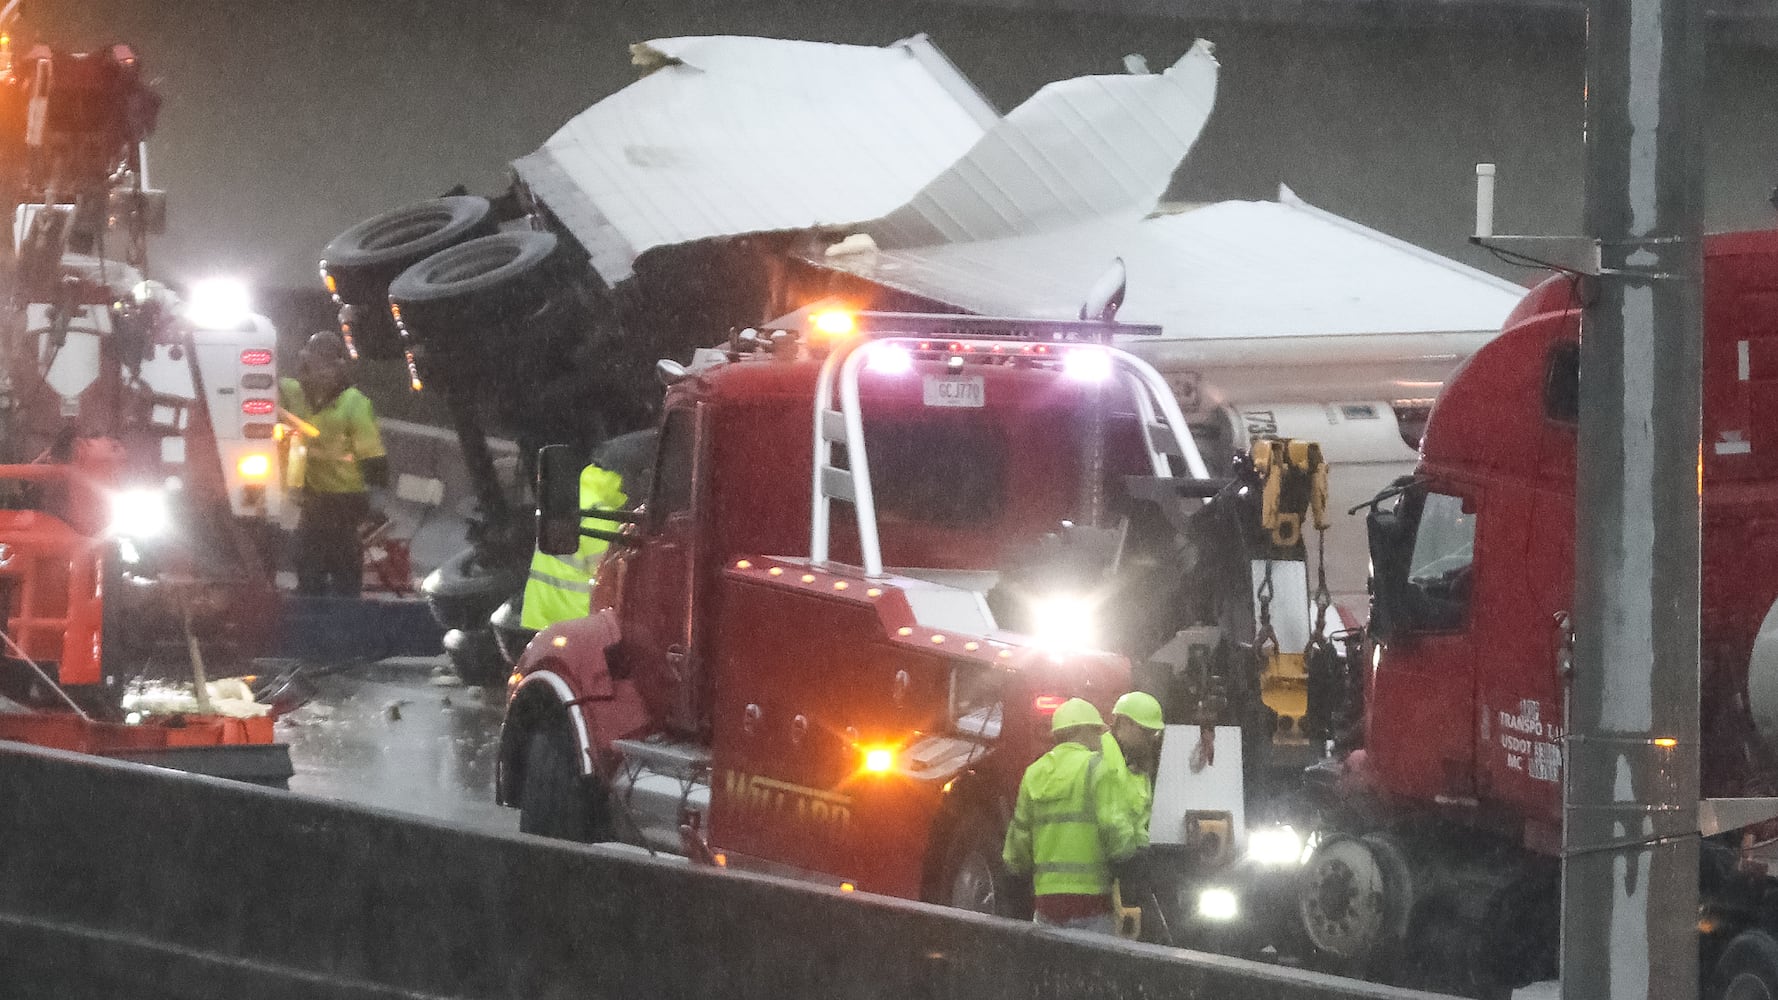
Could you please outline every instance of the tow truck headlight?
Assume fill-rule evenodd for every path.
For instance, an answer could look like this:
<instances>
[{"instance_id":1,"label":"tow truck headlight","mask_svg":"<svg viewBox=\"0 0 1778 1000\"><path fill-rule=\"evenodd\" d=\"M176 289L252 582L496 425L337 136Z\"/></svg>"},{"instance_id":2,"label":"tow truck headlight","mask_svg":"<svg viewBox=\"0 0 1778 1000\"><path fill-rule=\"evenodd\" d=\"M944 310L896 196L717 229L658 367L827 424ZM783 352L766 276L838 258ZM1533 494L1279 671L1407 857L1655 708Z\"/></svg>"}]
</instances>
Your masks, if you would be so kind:
<instances>
[{"instance_id":1,"label":"tow truck headlight","mask_svg":"<svg viewBox=\"0 0 1778 1000\"><path fill-rule=\"evenodd\" d=\"M203 329L226 330L239 328L251 316L251 299L247 285L239 280L227 278L211 278L194 283L185 311L186 317L193 325Z\"/></svg>"},{"instance_id":2,"label":"tow truck headlight","mask_svg":"<svg viewBox=\"0 0 1778 1000\"><path fill-rule=\"evenodd\" d=\"M1224 887L1211 887L1203 890L1199 893L1196 910L1199 917L1208 920L1222 922L1231 921L1239 915L1239 904L1238 897L1234 891Z\"/></svg>"},{"instance_id":3,"label":"tow truck headlight","mask_svg":"<svg viewBox=\"0 0 1778 1000\"><path fill-rule=\"evenodd\" d=\"M1247 855L1249 859L1258 864L1270 866L1286 866L1300 864L1303 860L1305 844L1303 837L1287 825L1256 829L1249 832Z\"/></svg>"},{"instance_id":4,"label":"tow truck headlight","mask_svg":"<svg viewBox=\"0 0 1778 1000\"><path fill-rule=\"evenodd\" d=\"M1096 602L1077 595L1055 595L1033 600L1031 608L1034 635L1039 644L1057 649L1075 649L1090 648L1097 644L1097 627Z\"/></svg>"},{"instance_id":5,"label":"tow truck headlight","mask_svg":"<svg viewBox=\"0 0 1778 1000\"><path fill-rule=\"evenodd\" d=\"M165 533L172 523L167 499L163 491L150 488L137 488L120 491L112 497L112 516L108 533L115 537L126 538L153 538Z\"/></svg>"}]
</instances>

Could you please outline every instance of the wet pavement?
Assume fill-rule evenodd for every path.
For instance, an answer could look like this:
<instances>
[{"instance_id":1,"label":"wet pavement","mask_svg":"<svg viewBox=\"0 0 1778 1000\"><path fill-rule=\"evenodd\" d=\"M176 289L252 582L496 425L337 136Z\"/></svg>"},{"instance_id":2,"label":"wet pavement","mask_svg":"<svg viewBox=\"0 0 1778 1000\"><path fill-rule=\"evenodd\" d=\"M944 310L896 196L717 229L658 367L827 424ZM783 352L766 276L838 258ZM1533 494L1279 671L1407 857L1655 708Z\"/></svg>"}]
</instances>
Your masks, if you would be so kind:
<instances>
[{"instance_id":1,"label":"wet pavement","mask_svg":"<svg viewBox=\"0 0 1778 1000\"><path fill-rule=\"evenodd\" d=\"M495 805L493 797L495 762L503 692L438 682L445 674L442 657L391 661L325 673L315 678L317 697L277 722L278 739L288 743L296 773L289 783L292 791L420 815L477 829L515 832L518 812Z\"/></svg>"}]
</instances>

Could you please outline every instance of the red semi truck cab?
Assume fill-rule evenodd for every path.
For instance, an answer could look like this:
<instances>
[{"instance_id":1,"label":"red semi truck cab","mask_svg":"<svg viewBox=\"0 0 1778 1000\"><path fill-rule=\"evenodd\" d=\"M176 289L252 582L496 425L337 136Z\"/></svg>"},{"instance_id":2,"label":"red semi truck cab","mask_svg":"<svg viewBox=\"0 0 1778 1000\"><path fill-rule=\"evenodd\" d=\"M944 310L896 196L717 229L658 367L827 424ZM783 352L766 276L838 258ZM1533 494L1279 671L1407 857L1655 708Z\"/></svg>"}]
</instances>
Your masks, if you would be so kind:
<instances>
[{"instance_id":1,"label":"red semi truck cab","mask_svg":"<svg viewBox=\"0 0 1778 1000\"><path fill-rule=\"evenodd\" d=\"M639 509L602 514L623 524L598 572L590 617L555 625L533 640L513 673L499 760L499 800L522 809L522 829L554 835L621 840L893 895L995 909L1000 835L1023 768L1048 747L1048 717L1066 697L1082 696L1105 708L1131 685L1129 662L1082 639L1086 594L1005 593L1002 568L1069 521L1089 523L1098 503L1116 509L1126 477L1207 478L1175 401L1149 365L1107 344L1114 325L862 313L858 328L818 318L808 336L671 377L650 493ZM1022 618L1039 635L1004 631L988 598L1029 605ZM550 534L552 449L544 449L544 535ZM556 489L579 474L578 459L566 459Z\"/></svg>"},{"instance_id":2,"label":"red semi truck cab","mask_svg":"<svg viewBox=\"0 0 1778 1000\"><path fill-rule=\"evenodd\" d=\"M1523 822L1526 844L1551 851L1559 841L1563 703L1559 669L1573 584L1579 304L1574 282L1557 276L1539 286L1512 315L1502 336L1474 356L1446 388L1429 420L1415 481L1372 518L1373 554L1384 616L1370 680L1365 766L1375 788L1410 800L1472 801ZM1702 658L1703 792L1714 798L1773 793L1757 784L1759 754L1748 706L1749 665L1760 629L1778 598L1778 231L1713 235L1706 244L1702 522Z\"/></svg>"},{"instance_id":3,"label":"red semi truck cab","mask_svg":"<svg viewBox=\"0 0 1778 1000\"><path fill-rule=\"evenodd\" d=\"M1484 990L1520 975L1554 974L1556 861L1561 844L1565 670L1574 567L1575 493L1582 279L1558 275L1532 289L1496 339L1472 356L1447 385L1431 412L1416 473L1378 496L1369 515L1373 596L1362 745L1337 768L1320 847L1303 873L1302 911L1310 941L1351 968L1375 971L1411 953L1470 976L1443 988ZM1778 231L1713 235L1705 241L1703 429L1699 471L1702 496L1702 791L1706 799L1773 796L1771 724L1778 721L1778 485ZM1771 888L1727 877L1700 885L1708 924L1719 944L1759 921L1758 910L1731 901L1769 895ZM1701 821L1707 837L1771 817L1775 810L1745 800L1720 822L1706 802ZM1473 942L1461 956L1435 952L1428 942ZM1663 626L1659 621L1623 624L1626 636Z\"/></svg>"}]
</instances>

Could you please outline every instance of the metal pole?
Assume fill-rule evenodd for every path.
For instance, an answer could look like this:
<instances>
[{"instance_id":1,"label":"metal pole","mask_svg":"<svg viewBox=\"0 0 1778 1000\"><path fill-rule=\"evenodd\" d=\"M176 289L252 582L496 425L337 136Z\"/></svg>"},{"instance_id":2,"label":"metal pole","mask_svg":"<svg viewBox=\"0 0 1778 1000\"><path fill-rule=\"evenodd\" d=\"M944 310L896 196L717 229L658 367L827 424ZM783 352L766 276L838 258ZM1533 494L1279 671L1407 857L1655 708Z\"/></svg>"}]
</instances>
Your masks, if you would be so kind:
<instances>
[{"instance_id":1,"label":"metal pole","mask_svg":"<svg viewBox=\"0 0 1778 1000\"><path fill-rule=\"evenodd\" d=\"M1589 0L1587 40L1586 227L1599 244L1600 276L1583 322L1577 495L1574 676L1569 691L1562 906L1562 994L1565 1000L1645 1000L1697 996L1697 930L1699 679L1699 461L1701 354L1701 145L1702 5L1692 0Z\"/></svg>"}]
</instances>

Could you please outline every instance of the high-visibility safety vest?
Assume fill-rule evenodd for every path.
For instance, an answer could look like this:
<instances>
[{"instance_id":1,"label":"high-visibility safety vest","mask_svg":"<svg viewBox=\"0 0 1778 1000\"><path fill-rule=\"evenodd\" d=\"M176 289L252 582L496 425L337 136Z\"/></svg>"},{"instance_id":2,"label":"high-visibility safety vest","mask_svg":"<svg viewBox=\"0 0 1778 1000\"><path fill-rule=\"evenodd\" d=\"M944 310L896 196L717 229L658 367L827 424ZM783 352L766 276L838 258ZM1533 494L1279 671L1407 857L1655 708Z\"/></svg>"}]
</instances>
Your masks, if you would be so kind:
<instances>
[{"instance_id":1,"label":"high-visibility safety vest","mask_svg":"<svg viewBox=\"0 0 1778 1000\"><path fill-rule=\"evenodd\" d=\"M524 593L521 623L524 628L539 631L558 622L587 616L590 612L590 593L598 562L608 547L606 540L582 536L578 550L573 554L559 557L535 551ZM590 464L581 472L579 501L582 508L619 509L627 500L620 475ZM611 528L611 522L584 517L581 526Z\"/></svg>"},{"instance_id":2,"label":"high-visibility safety vest","mask_svg":"<svg viewBox=\"0 0 1778 1000\"><path fill-rule=\"evenodd\" d=\"M1103 759L1101 781L1115 781L1122 785L1124 799L1136 813L1139 836L1139 846L1146 846L1148 842L1153 799L1152 779L1148 775L1136 773L1129 768L1121 747L1109 731L1101 736L1101 752Z\"/></svg>"},{"instance_id":3,"label":"high-visibility safety vest","mask_svg":"<svg viewBox=\"0 0 1778 1000\"><path fill-rule=\"evenodd\" d=\"M385 456L371 401L357 389L349 386L321 408L312 407L297 378L280 379L279 403L294 426L290 439L285 476L287 489L331 494L365 492L365 483L358 462Z\"/></svg>"},{"instance_id":4,"label":"high-visibility safety vest","mask_svg":"<svg viewBox=\"0 0 1778 1000\"><path fill-rule=\"evenodd\" d=\"M1003 848L1003 859L1013 873L1032 873L1036 896L1061 894L1106 895L1112 891L1111 864L1128 859L1141 845L1135 806L1122 782L1101 780L1104 764L1103 754L1073 741L1056 746L1028 768L1021 782L1013 816Z\"/></svg>"}]
</instances>

